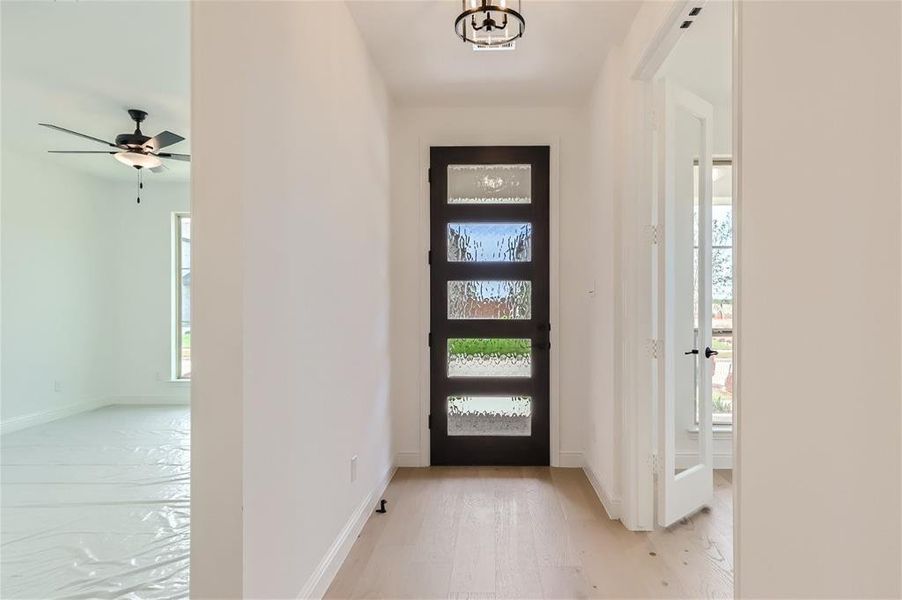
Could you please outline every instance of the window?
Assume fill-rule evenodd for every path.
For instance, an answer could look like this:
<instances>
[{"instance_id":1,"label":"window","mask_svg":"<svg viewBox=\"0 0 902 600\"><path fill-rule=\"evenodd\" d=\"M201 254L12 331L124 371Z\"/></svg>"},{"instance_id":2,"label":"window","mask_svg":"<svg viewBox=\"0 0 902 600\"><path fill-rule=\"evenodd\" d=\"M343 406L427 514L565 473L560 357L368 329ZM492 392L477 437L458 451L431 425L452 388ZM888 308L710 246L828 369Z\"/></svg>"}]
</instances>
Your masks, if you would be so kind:
<instances>
[{"instance_id":1,"label":"window","mask_svg":"<svg viewBox=\"0 0 902 600\"><path fill-rule=\"evenodd\" d=\"M732 165L730 159L715 159L713 169L712 236L712 349L719 352L714 358L714 370L712 382L713 425L732 426L733 399L733 247Z\"/></svg>"},{"instance_id":2,"label":"window","mask_svg":"<svg viewBox=\"0 0 902 600\"><path fill-rule=\"evenodd\" d=\"M174 378L178 380L186 380L191 378L191 328L190 297L191 271L190 267L191 233L191 215L176 213L174 217L174 276L175 280L174 321L174 351L173 355L174 373Z\"/></svg>"}]
</instances>

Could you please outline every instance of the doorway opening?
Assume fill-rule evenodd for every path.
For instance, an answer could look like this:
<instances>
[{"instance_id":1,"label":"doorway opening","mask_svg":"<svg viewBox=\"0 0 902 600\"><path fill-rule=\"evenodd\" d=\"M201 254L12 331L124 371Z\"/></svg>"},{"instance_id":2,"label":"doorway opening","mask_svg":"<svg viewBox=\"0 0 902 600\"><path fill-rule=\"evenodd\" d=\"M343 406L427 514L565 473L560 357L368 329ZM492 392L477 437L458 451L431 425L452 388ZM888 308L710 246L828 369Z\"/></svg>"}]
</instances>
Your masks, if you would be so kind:
<instances>
[{"instance_id":1,"label":"doorway opening","mask_svg":"<svg viewBox=\"0 0 902 600\"><path fill-rule=\"evenodd\" d=\"M187 598L190 574L191 398L191 157L190 6L185 3L10 2L2 4L2 155L4 164L2 220L2 364L0 370L0 598ZM165 33L165 53L146 45L112 53L105 40L117 39L126 23Z\"/></svg>"},{"instance_id":2,"label":"doorway opening","mask_svg":"<svg viewBox=\"0 0 902 600\"><path fill-rule=\"evenodd\" d=\"M431 246L430 255L431 320L430 339L430 395L431 463L435 465L549 465L550 456L549 352L550 348L549 237L550 152L548 146L432 147L430 159Z\"/></svg>"},{"instance_id":3,"label":"doorway opening","mask_svg":"<svg viewBox=\"0 0 902 600\"><path fill-rule=\"evenodd\" d=\"M733 580L734 350L734 221L733 62L733 4L728 2L687 3L672 21L674 36L659 39L660 63L645 77L654 119L649 128L654 169L653 219L657 241L653 249L653 300L654 338L661 341L661 351L654 361L653 422L650 427L655 450L655 494L646 500L654 506L655 525L674 531L688 526L705 533L723 559L719 566L726 592L732 592Z\"/></svg>"}]
</instances>

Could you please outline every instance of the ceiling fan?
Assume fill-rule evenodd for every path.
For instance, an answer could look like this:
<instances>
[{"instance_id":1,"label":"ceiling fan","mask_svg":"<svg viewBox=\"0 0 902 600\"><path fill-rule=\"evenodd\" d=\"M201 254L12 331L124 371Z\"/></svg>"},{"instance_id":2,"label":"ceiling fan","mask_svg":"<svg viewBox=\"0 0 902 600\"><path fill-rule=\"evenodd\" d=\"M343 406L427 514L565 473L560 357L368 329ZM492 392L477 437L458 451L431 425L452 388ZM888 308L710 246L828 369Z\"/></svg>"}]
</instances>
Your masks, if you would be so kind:
<instances>
[{"instance_id":1,"label":"ceiling fan","mask_svg":"<svg viewBox=\"0 0 902 600\"><path fill-rule=\"evenodd\" d=\"M140 203L140 191L143 187L142 172L145 168L155 173L167 170L161 159L169 159L183 161L190 161L190 155L159 151L186 139L169 131L164 131L152 137L144 135L139 127L149 113L138 109L128 109L128 113L136 125L134 133L123 133L116 136L115 143L48 123L39 123L39 125L98 142L115 149L102 151L78 150L71 151L63 150L50 150L49 153L72 154L109 154L122 163L138 170L139 182L139 190L138 203Z\"/></svg>"}]
</instances>

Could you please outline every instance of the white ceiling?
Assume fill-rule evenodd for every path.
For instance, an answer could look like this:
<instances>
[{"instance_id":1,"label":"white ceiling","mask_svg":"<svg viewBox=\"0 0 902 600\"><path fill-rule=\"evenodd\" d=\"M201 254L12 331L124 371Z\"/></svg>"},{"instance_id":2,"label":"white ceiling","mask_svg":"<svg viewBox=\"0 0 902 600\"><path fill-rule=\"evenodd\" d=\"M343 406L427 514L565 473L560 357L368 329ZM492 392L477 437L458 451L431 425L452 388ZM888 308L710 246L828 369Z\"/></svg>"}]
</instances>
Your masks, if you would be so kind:
<instances>
[{"instance_id":1,"label":"white ceiling","mask_svg":"<svg viewBox=\"0 0 902 600\"><path fill-rule=\"evenodd\" d=\"M570 105L580 102L590 89L609 50L623 39L641 3L637 1L541 0L522 0L522 13L526 21L526 32L514 51L476 52L454 35L453 23L461 8L460 0L354 0L348 4L377 66L383 75L394 100L401 105L457 106L496 103L507 105Z\"/></svg>"},{"instance_id":2,"label":"white ceiling","mask_svg":"<svg viewBox=\"0 0 902 600\"><path fill-rule=\"evenodd\" d=\"M107 140L135 128L125 109L141 108L150 114L141 131L150 136L167 129L188 139L167 149L177 153L190 153L190 71L189 4L184 2L0 2L2 13L2 150L31 154L62 168L71 168L107 178L134 181L136 172L108 155L48 155L45 150L105 150L106 146L36 125L44 121ZM190 164L169 160L167 172L147 175L147 181L183 181L189 178Z\"/></svg>"}]
</instances>

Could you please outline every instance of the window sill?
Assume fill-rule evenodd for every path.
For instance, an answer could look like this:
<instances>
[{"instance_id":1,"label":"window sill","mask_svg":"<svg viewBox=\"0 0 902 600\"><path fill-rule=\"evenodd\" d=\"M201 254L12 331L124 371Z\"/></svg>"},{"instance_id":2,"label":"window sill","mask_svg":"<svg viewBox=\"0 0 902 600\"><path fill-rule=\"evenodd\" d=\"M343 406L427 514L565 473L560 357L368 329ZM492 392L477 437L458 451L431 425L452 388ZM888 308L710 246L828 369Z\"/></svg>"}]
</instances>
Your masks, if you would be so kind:
<instances>
[{"instance_id":1,"label":"window sill","mask_svg":"<svg viewBox=\"0 0 902 600\"><path fill-rule=\"evenodd\" d=\"M175 378L167 380L168 383L179 384L190 384L191 380L189 379L173 379Z\"/></svg>"},{"instance_id":2,"label":"window sill","mask_svg":"<svg viewBox=\"0 0 902 600\"><path fill-rule=\"evenodd\" d=\"M713 436L716 438L728 438L732 436L733 429L733 425L715 425L713 428ZM696 426L694 426L687 429L687 431L691 437L697 437L700 429Z\"/></svg>"}]
</instances>

